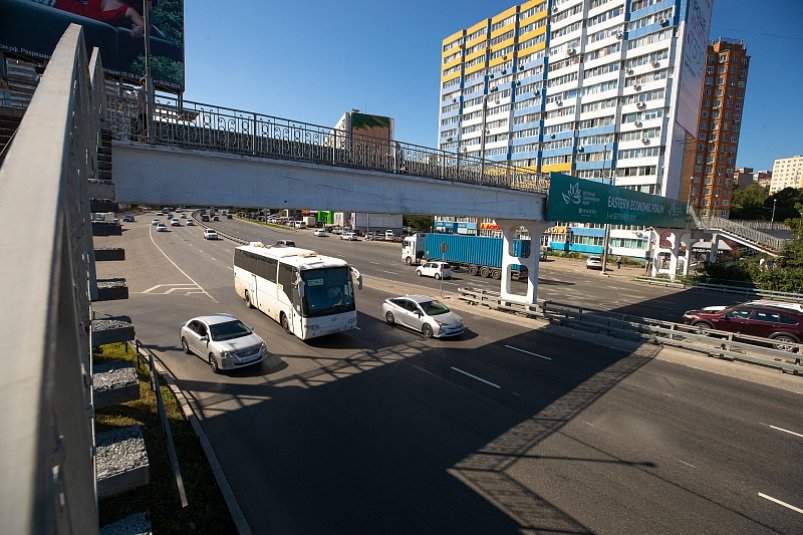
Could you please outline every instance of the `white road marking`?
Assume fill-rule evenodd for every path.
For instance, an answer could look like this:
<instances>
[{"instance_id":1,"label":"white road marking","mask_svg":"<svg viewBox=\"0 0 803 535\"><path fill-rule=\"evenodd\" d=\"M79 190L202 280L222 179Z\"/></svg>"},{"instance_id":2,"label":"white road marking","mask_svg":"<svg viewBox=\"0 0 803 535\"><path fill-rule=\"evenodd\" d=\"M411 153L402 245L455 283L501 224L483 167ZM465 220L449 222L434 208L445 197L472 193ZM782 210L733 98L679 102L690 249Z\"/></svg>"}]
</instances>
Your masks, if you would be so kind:
<instances>
[{"instance_id":1,"label":"white road marking","mask_svg":"<svg viewBox=\"0 0 803 535\"><path fill-rule=\"evenodd\" d=\"M773 502L790 509L803 515L803 509L793 506L782 501L764 494L759 492L758 496Z\"/></svg>"},{"instance_id":2,"label":"white road marking","mask_svg":"<svg viewBox=\"0 0 803 535\"><path fill-rule=\"evenodd\" d=\"M678 460L680 463L695 469L697 468L695 466L691 464L678 459Z\"/></svg>"},{"instance_id":3,"label":"white road marking","mask_svg":"<svg viewBox=\"0 0 803 535\"><path fill-rule=\"evenodd\" d=\"M790 434L798 437L803 438L803 434L798 433L785 429L778 427L773 425L765 424L766 425L772 429Z\"/></svg>"},{"instance_id":4,"label":"white road marking","mask_svg":"<svg viewBox=\"0 0 803 535\"><path fill-rule=\"evenodd\" d=\"M381 263L380 262L376 262L372 261L368 263L376 265L381 265Z\"/></svg>"},{"instance_id":5,"label":"white road marking","mask_svg":"<svg viewBox=\"0 0 803 535\"><path fill-rule=\"evenodd\" d=\"M398 275L398 273L397 272L387 271L383 270L383 273L393 274L394 275Z\"/></svg>"},{"instance_id":6,"label":"white road marking","mask_svg":"<svg viewBox=\"0 0 803 535\"><path fill-rule=\"evenodd\" d=\"M594 424L591 423L587 421L583 421L584 424L589 426L591 427L595 427Z\"/></svg>"},{"instance_id":7,"label":"white road marking","mask_svg":"<svg viewBox=\"0 0 803 535\"><path fill-rule=\"evenodd\" d=\"M491 382L481 378L470 373L455 367L451 367L451 369L457 372L465 375L476 380L498 389L500 389L500 386Z\"/></svg>"},{"instance_id":8,"label":"white road marking","mask_svg":"<svg viewBox=\"0 0 803 535\"><path fill-rule=\"evenodd\" d=\"M149 234L150 239L154 245L166 259L188 279L194 284L206 295L215 303L219 303L219 301L217 300L202 288L202 286L195 281L174 262L159 246L155 241L153 237L153 233L152 230Z\"/></svg>"},{"instance_id":9,"label":"white road marking","mask_svg":"<svg viewBox=\"0 0 803 535\"><path fill-rule=\"evenodd\" d=\"M216 261L216 259L212 257L210 257L211 260Z\"/></svg>"},{"instance_id":10,"label":"white road marking","mask_svg":"<svg viewBox=\"0 0 803 535\"><path fill-rule=\"evenodd\" d=\"M226 266L228 270L229 269L233 271L233 268L230 266Z\"/></svg>"},{"instance_id":11,"label":"white road marking","mask_svg":"<svg viewBox=\"0 0 803 535\"><path fill-rule=\"evenodd\" d=\"M506 348L519 352L540 358L549 361L553 360L549 357L527 351L513 346L507 345L505 345Z\"/></svg>"}]
</instances>

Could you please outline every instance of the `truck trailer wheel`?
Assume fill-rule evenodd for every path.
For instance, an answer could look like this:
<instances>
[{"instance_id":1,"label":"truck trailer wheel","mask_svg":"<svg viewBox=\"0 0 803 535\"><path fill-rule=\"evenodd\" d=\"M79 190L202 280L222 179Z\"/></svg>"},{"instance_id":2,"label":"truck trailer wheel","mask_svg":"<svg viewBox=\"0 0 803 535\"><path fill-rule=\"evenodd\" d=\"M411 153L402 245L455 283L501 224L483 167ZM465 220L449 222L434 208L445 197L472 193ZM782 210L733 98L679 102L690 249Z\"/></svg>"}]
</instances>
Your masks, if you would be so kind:
<instances>
[{"instance_id":1,"label":"truck trailer wheel","mask_svg":"<svg viewBox=\"0 0 803 535\"><path fill-rule=\"evenodd\" d=\"M491 269L486 266L482 266L479 272L481 277L486 278L490 275L490 270Z\"/></svg>"},{"instance_id":2,"label":"truck trailer wheel","mask_svg":"<svg viewBox=\"0 0 803 535\"><path fill-rule=\"evenodd\" d=\"M491 277L496 280L500 280L502 276L502 273L500 269L493 269L491 272Z\"/></svg>"},{"instance_id":3,"label":"truck trailer wheel","mask_svg":"<svg viewBox=\"0 0 803 535\"><path fill-rule=\"evenodd\" d=\"M411 265L412 265L412 260L409 256L405 258L405 262L408 266Z\"/></svg>"},{"instance_id":4,"label":"truck trailer wheel","mask_svg":"<svg viewBox=\"0 0 803 535\"><path fill-rule=\"evenodd\" d=\"M479 267L476 265L471 264L468 269L471 276L477 276L479 271Z\"/></svg>"}]
</instances>

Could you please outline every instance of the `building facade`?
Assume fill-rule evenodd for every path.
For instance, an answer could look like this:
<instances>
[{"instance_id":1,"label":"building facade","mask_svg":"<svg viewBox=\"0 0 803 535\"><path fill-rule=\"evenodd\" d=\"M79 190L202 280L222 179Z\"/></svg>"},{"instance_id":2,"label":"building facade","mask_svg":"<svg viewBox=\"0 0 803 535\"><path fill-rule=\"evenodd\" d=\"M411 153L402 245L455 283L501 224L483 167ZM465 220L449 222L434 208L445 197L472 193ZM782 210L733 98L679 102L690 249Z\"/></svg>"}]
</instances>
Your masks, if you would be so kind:
<instances>
[{"instance_id":1,"label":"building facade","mask_svg":"<svg viewBox=\"0 0 803 535\"><path fill-rule=\"evenodd\" d=\"M799 155L793 157L774 160L769 193L773 194L784 189L789 187L797 189L803 188L803 156Z\"/></svg>"},{"instance_id":2,"label":"building facade","mask_svg":"<svg viewBox=\"0 0 803 535\"><path fill-rule=\"evenodd\" d=\"M772 175L771 171L764 170L756 171L752 168L746 167L742 167L735 170L733 176L733 184L735 188L743 188L753 183L757 183L762 187L767 188L769 187Z\"/></svg>"},{"instance_id":3,"label":"building facade","mask_svg":"<svg viewBox=\"0 0 803 535\"><path fill-rule=\"evenodd\" d=\"M744 107L744 101L750 60L744 43L740 41L729 41L721 38L708 46L702 104L699 113L699 127L695 155L693 173L683 177L682 191L687 191L689 204L700 214L728 217L733 190L736 185L733 179Z\"/></svg>"},{"instance_id":4,"label":"building facade","mask_svg":"<svg viewBox=\"0 0 803 535\"><path fill-rule=\"evenodd\" d=\"M541 172L557 171L583 178L609 181L620 187L681 199L681 177L690 170L695 147L712 7L712 0L532 0L513 7L446 37L442 43L439 137L439 148L462 155L505 161Z\"/></svg>"}]
</instances>

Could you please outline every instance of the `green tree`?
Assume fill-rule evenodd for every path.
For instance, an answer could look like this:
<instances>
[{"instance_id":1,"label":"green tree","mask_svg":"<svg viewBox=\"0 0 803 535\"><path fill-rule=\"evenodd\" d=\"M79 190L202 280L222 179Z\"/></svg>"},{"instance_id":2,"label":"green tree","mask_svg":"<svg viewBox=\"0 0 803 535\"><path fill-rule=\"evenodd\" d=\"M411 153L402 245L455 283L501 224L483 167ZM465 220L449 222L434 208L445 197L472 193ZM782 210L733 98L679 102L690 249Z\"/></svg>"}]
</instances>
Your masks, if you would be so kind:
<instances>
[{"instance_id":1,"label":"green tree","mask_svg":"<svg viewBox=\"0 0 803 535\"><path fill-rule=\"evenodd\" d=\"M429 232L434 225L434 216L404 214L403 217L403 224L405 227L409 226L416 230Z\"/></svg>"},{"instance_id":2,"label":"green tree","mask_svg":"<svg viewBox=\"0 0 803 535\"><path fill-rule=\"evenodd\" d=\"M770 219L771 213L766 213L766 202L768 198L768 188L760 186L756 181L744 187L734 190L731 202L730 217L733 219L754 220L759 219ZM770 199L770 212L772 203Z\"/></svg>"}]
</instances>

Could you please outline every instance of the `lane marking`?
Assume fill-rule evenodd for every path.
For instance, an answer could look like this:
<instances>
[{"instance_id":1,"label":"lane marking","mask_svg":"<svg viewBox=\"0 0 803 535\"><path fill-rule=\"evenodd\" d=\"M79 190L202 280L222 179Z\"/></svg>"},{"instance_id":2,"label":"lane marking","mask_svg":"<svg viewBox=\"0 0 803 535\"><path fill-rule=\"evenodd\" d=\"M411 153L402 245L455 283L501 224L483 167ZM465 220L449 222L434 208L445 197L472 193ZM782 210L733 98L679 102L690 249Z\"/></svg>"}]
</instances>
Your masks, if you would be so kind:
<instances>
[{"instance_id":1,"label":"lane marking","mask_svg":"<svg viewBox=\"0 0 803 535\"><path fill-rule=\"evenodd\" d=\"M154 245L166 259L188 279L194 284L206 295L215 303L219 303L220 302L203 289L203 287L195 281L174 262L159 246L155 241L153 235L152 230L149 234L150 239Z\"/></svg>"},{"instance_id":2,"label":"lane marking","mask_svg":"<svg viewBox=\"0 0 803 535\"><path fill-rule=\"evenodd\" d=\"M451 367L451 369L457 372L465 375L476 380L498 389L501 389L501 386L486 380L470 373L455 367Z\"/></svg>"},{"instance_id":3,"label":"lane marking","mask_svg":"<svg viewBox=\"0 0 803 535\"><path fill-rule=\"evenodd\" d=\"M398 275L398 273L397 272L387 271L383 270L383 273L393 274L394 275Z\"/></svg>"},{"instance_id":4,"label":"lane marking","mask_svg":"<svg viewBox=\"0 0 803 535\"><path fill-rule=\"evenodd\" d=\"M216 259L212 257L210 257L211 260L216 261Z\"/></svg>"},{"instance_id":5,"label":"lane marking","mask_svg":"<svg viewBox=\"0 0 803 535\"><path fill-rule=\"evenodd\" d=\"M507 345L505 345L506 348L519 352L540 358L544 360L550 361L553 359L552 358L538 354L527 351L513 346Z\"/></svg>"},{"instance_id":6,"label":"lane marking","mask_svg":"<svg viewBox=\"0 0 803 535\"><path fill-rule=\"evenodd\" d=\"M593 428L594 426L595 428L594 424L591 423L587 421L583 421L582 423L589 426Z\"/></svg>"},{"instance_id":7,"label":"lane marking","mask_svg":"<svg viewBox=\"0 0 803 535\"><path fill-rule=\"evenodd\" d=\"M377 265L381 265L381 263L379 262L370 261L369 263L372 264Z\"/></svg>"},{"instance_id":8,"label":"lane marking","mask_svg":"<svg viewBox=\"0 0 803 535\"><path fill-rule=\"evenodd\" d=\"M233 271L233 268L230 266L226 266L227 268L228 269Z\"/></svg>"},{"instance_id":9,"label":"lane marking","mask_svg":"<svg viewBox=\"0 0 803 535\"><path fill-rule=\"evenodd\" d=\"M691 464L678 459L678 460L680 463L695 469L697 468L695 466Z\"/></svg>"},{"instance_id":10,"label":"lane marking","mask_svg":"<svg viewBox=\"0 0 803 535\"><path fill-rule=\"evenodd\" d=\"M803 438L803 434L798 433L782 428L773 425L765 424L766 425L772 429L790 434L798 437Z\"/></svg>"},{"instance_id":11,"label":"lane marking","mask_svg":"<svg viewBox=\"0 0 803 535\"><path fill-rule=\"evenodd\" d=\"M803 509L793 506L782 501L759 492L758 495L763 498L795 511L803 515Z\"/></svg>"}]
</instances>

